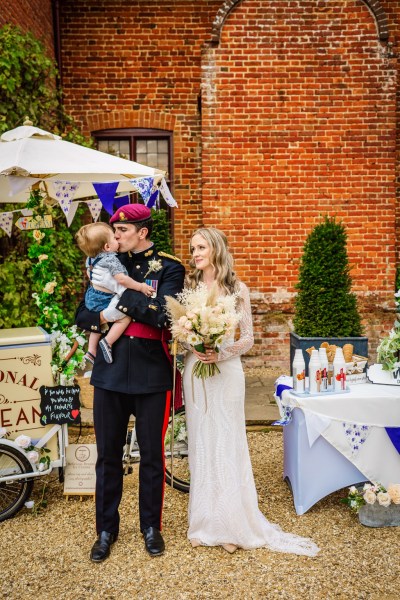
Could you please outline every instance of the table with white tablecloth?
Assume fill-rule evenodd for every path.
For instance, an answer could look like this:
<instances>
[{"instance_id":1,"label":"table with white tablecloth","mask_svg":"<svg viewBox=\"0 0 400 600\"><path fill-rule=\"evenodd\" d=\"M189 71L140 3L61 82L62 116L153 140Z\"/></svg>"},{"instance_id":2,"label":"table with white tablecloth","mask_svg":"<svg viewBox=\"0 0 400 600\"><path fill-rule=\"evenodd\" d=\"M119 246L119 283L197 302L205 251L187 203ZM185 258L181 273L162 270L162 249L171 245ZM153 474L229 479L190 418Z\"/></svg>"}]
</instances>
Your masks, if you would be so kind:
<instances>
[{"instance_id":1,"label":"table with white tablecloth","mask_svg":"<svg viewBox=\"0 0 400 600\"><path fill-rule=\"evenodd\" d=\"M280 386L280 392L276 398L284 424L284 477L288 482L292 490L296 512L301 515L320 499L331 493L344 487L365 481L369 481L387 486L391 483L400 483L400 453L389 436L386 428L400 427L400 386L391 386L366 383L352 386L348 392L315 396L309 395L296 395L291 388L291 378L279 378Z\"/></svg>"}]
</instances>

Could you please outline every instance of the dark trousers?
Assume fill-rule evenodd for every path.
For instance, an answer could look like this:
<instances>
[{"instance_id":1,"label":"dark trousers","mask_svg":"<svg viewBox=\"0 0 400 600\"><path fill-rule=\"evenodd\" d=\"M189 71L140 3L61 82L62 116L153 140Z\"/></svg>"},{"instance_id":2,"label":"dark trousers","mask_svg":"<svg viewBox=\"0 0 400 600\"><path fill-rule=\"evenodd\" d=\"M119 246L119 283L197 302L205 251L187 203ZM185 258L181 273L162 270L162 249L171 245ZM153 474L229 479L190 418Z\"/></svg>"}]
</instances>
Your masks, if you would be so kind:
<instances>
[{"instance_id":1,"label":"dark trousers","mask_svg":"<svg viewBox=\"0 0 400 600\"><path fill-rule=\"evenodd\" d=\"M97 532L105 531L119 533L119 513L118 508L122 497L123 481L122 457L130 414L135 415L137 440L140 449L139 484L139 510L141 531L150 526L162 530L161 520L165 480L164 438L169 416L170 400L170 392L162 392L150 394L126 394L95 388L94 393L94 423L98 456L96 466L96 524Z\"/></svg>"}]
</instances>

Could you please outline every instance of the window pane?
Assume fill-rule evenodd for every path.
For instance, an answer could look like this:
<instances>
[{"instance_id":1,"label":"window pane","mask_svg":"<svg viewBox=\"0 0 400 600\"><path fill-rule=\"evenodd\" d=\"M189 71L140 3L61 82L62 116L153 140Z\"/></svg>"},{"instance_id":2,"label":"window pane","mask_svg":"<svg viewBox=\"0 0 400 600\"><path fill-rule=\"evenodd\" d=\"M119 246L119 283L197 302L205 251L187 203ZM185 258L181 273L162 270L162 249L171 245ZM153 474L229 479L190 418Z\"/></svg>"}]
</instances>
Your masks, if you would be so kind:
<instances>
[{"instance_id":1,"label":"window pane","mask_svg":"<svg viewBox=\"0 0 400 600\"><path fill-rule=\"evenodd\" d=\"M168 154L168 140L158 140L158 152L160 153L164 153Z\"/></svg>"},{"instance_id":2,"label":"window pane","mask_svg":"<svg viewBox=\"0 0 400 600\"><path fill-rule=\"evenodd\" d=\"M158 158L157 154L150 154L150 152L147 156L147 166L154 167L152 168L157 168L158 164Z\"/></svg>"},{"instance_id":3,"label":"window pane","mask_svg":"<svg viewBox=\"0 0 400 600\"><path fill-rule=\"evenodd\" d=\"M158 168L165 171L168 170L168 154L159 154L158 157Z\"/></svg>"},{"instance_id":4,"label":"window pane","mask_svg":"<svg viewBox=\"0 0 400 600\"><path fill-rule=\"evenodd\" d=\"M147 154L137 153L136 157L136 161L141 164L146 165L147 163Z\"/></svg>"},{"instance_id":5,"label":"window pane","mask_svg":"<svg viewBox=\"0 0 400 600\"><path fill-rule=\"evenodd\" d=\"M129 140L121 140L120 145L120 156L125 159L129 159L130 157L130 151L129 144Z\"/></svg>"},{"instance_id":6,"label":"window pane","mask_svg":"<svg viewBox=\"0 0 400 600\"><path fill-rule=\"evenodd\" d=\"M108 141L106 140L100 140L98 143L98 147L99 151L107 153L108 151Z\"/></svg>"},{"instance_id":7,"label":"window pane","mask_svg":"<svg viewBox=\"0 0 400 600\"><path fill-rule=\"evenodd\" d=\"M119 141L117 141L113 140L109 142L109 148L108 152L111 154L118 156L119 156Z\"/></svg>"},{"instance_id":8,"label":"window pane","mask_svg":"<svg viewBox=\"0 0 400 600\"><path fill-rule=\"evenodd\" d=\"M137 140L136 145L136 153L139 154L146 154L147 152L147 145L146 140Z\"/></svg>"},{"instance_id":9,"label":"window pane","mask_svg":"<svg viewBox=\"0 0 400 600\"><path fill-rule=\"evenodd\" d=\"M157 140L148 140L147 143L147 151L149 154L152 153L156 153L157 151Z\"/></svg>"}]
</instances>

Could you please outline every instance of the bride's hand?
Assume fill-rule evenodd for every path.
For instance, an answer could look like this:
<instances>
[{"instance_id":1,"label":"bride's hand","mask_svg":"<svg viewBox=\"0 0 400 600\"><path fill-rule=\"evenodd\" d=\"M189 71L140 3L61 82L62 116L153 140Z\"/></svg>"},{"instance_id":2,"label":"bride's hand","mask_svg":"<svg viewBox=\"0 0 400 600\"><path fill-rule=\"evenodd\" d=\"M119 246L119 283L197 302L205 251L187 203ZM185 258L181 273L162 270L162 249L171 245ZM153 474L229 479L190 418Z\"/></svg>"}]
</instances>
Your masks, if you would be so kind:
<instances>
[{"instance_id":1,"label":"bride's hand","mask_svg":"<svg viewBox=\"0 0 400 600\"><path fill-rule=\"evenodd\" d=\"M192 352L197 356L200 361L208 364L212 363L216 363L218 360L218 353L214 350L210 348L206 348L206 349L205 353L203 353L198 351L194 348L192 348Z\"/></svg>"}]
</instances>

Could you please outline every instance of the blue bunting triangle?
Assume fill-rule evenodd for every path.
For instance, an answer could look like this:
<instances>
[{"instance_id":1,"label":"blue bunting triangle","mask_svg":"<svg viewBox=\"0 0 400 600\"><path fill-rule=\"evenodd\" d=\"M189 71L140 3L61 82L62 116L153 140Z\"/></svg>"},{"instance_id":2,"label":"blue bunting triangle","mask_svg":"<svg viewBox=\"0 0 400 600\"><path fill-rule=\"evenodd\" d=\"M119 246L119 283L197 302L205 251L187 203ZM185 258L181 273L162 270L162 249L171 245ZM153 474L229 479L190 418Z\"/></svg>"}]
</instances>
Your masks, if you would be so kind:
<instances>
[{"instance_id":1,"label":"blue bunting triangle","mask_svg":"<svg viewBox=\"0 0 400 600\"><path fill-rule=\"evenodd\" d=\"M118 180L117 182L97 183L93 183L93 186L105 210L111 215L114 213L113 209L115 194L119 184Z\"/></svg>"}]
</instances>

